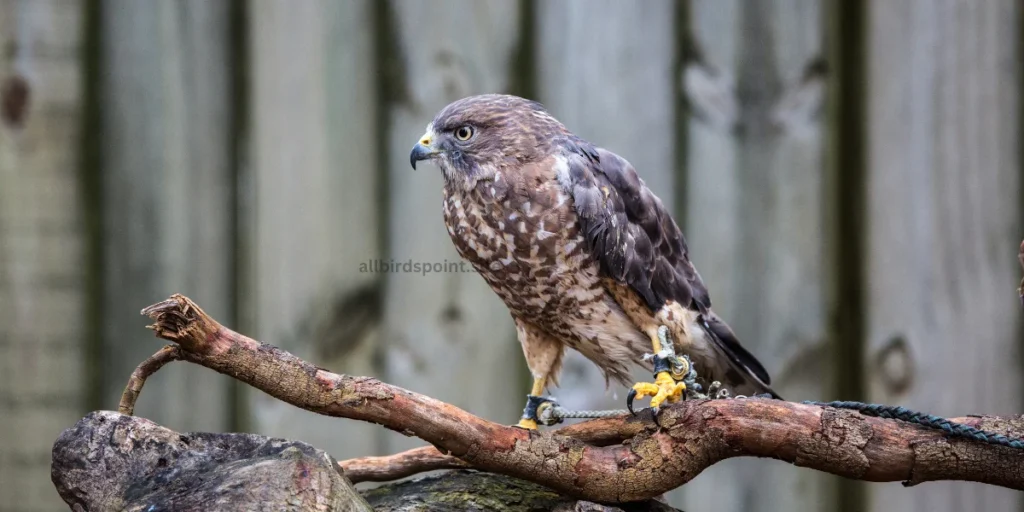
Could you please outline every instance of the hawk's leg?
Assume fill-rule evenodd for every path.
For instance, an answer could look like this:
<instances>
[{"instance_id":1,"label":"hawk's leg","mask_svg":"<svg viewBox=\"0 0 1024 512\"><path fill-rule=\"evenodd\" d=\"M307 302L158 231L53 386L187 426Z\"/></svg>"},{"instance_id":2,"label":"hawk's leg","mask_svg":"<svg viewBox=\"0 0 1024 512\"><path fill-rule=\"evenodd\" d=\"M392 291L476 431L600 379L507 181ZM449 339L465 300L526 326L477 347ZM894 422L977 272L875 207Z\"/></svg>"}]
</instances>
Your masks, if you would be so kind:
<instances>
[{"instance_id":1,"label":"hawk's leg","mask_svg":"<svg viewBox=\"0 0 1024 512\"><path fill-rule=\"evenodd\" d=\"M518 422L519 427L529 429L537 429L537 409L543 402L554 402L549 398L542 397L548 383L557 384L556 380L564 352L564 346L556 339L528 322L516 319L517 335L521 343L527 364L534 379L531 391L527 398L527 403L522 419Z\"/></svg>"},{"instance_id":2,"label":"hawk's leg","mask_svg":"<svg viewBox=\"0 0 1024 512\"><path fill-rule=\"evenodd\" d=\"M531 430L537 429L538 423L550 426L562 422L562 419L553 415L554 409L558 405L554 398L541 395L545 387L545 379L536 379L533 386L531 394L527 396L527 401L522 418L517 426L523 428Z\"/></svg>"},{"instance_id":3,"label":"hawk's leg","mask_svg":"<svg viewBox=\"0 0 1024 512\"><path fill-rule=\"evenodd\" d=\"M535 378L530 394L527 398L527 402L525 407L523 416L517 426L527 429L537 429L537 410L539 402L543 400L542 394L546 386L546 377Z\"/></svg>"},{"instance_id":4,"label":"hawk's leg","mask_svg":"<svg viewBox=\"0 0 1024 512\"><path fill-rule=\"evenodd\" d=\"M643 382L635 384L627 396L627 408L633 413L632 403L634 399L648 396L652 397L650 404L656 411L663 402L674 403L683 399L686 386L682 381L690 370L689 363L684 359L676 356L672 342L667 339L667 327L661 325L655 333L647 332L652 341L655 379L653 383L647 383Z\"/></svg>"}]
</instances>

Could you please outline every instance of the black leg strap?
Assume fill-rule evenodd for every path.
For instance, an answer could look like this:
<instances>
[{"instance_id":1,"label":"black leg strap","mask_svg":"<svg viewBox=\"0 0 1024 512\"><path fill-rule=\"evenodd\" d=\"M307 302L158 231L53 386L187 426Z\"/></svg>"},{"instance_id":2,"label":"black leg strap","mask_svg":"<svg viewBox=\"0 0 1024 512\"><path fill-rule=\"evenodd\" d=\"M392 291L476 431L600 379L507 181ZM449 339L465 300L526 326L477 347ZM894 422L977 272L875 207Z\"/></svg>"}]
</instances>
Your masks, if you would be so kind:
<instances>
[{"instance_id":1,"label":"black leg strap","mask_svg":"<svg viewBox=\"0 0 1024 512\"><path fill-rule=\"evenodd\" d=\"M540 422L538 415L538 408L545 403L557 404L553 399L544 396L528 395L527 403L522 416L523 419L531 419Z\"/></svg>"},{"instance_id":2,"label":"black leg strap","mask_svg":"<svg viewBox=\"0 0 1024 512\"><path fill-rule=\"evenodd\" d=\"M656 355L654 358L654 372L655 376L662 372L671 372L672 370L669 358L665 357L661 357Z\"/></svg>"},{"instance_id":3,"label":"black leg strap","mask_svg":"<svg viewBox=\"0 0 1024 512\"><path fill-rule=\"evenodd\" d=\"M674 355L666 357L655 355L653 359L654 376L656 377L660 372L667 372L677 380L682 380L690 370L690 366L687 360Z\"/></svg>"}]
</instances>

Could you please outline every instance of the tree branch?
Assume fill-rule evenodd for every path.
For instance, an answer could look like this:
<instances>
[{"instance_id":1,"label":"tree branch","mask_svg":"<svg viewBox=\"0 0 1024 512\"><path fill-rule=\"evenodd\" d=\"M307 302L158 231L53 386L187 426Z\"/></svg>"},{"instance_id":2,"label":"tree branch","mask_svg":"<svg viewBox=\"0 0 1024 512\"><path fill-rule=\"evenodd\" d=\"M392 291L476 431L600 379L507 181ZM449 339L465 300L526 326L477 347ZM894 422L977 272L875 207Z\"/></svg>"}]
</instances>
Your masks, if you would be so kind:
<instances>
[{"instance_id":1,"label":"tree branch","mask_svg":"<svg viewBox=\"0 0 1024 512\"><path fill-rule=\"evenodd\" d=\"M127 415L133 415L135 404L147 378L170 362L180 360L180 350L177 345L166 345L156 353L138 365L130 377L119 404L118 412Z\"/></svg>"},{"instance_id":2,"label":"tree branch","mask_svg":"<svg viewBox=\"0 0 1024 512\"><path fill-rule=\"evenodd\" d=\"M367 481L378 482L384 482L396 480L424 472L445 469L470 468L469 464L453 456L443 454L432 446L427 446L413 449L394 455L387 456L355 458L339 462L338 465L347 478L354 484Z\"/></svg>"},{"instance_id":3,"label":"tree branch","mask_svg":"<svg viewBox=\"0 0 1024 512\"><path fill-rule=\"evenodd\" d=\"M423 472L438 470L471 467L465 462L454 456L445 454L432 445L409 450L393 455L356 458L338 462L339 466L352 483L392 481ZM646 422L627 422L618 417L614 419L599 419L571 425L555 430L555 434L572 438L597 447L619 443L630 438L646 429Z\"/></svg>"},{"instance_id":4,"label":"tree branch","mask_svg":"<svg viewBox=\"0 0 1024 512\"><path fill-rule=\"evenodd\" d=\"M175 295L168 300L142 310L155 321L155 334L180 346L180 358L236 378L290 404L321 414L372 422L407 435L415 435L474 468L533 481L574 496L601 502L621 502L651 498L685 483L716 462L736 456L768 457L850 478L871 481L904 481L908 485L937 480L970 480L1024 490L1024 451L962 439L947 439L942 433L904 422L862 416L854 412L767 399L730 399L690 401L662 408L657 426L647 414L599 420L552 431L533 432L489 422L451 405L370 378L333 374L272 346L251 339L221 326L185 296ZM1024 431L1024 418L962 418L958 421L1015 437ZM126 392L122 405L131 408L135 399ZM419 453L429 462L435 460L425 449Z\"/></svg>"}]
</instances>

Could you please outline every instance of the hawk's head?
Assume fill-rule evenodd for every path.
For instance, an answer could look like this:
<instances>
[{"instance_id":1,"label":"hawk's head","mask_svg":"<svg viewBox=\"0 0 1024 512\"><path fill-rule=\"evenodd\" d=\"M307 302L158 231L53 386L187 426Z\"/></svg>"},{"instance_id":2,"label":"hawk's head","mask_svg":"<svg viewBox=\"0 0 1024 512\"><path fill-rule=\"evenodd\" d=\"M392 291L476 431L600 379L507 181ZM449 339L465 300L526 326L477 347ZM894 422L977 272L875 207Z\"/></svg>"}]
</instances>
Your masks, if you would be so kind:
<instances>
[{"instance_id":1,"label":"hawk's head","mask_svg":"<svg viewBox=\"0 0 1024 512\"><path fill-rule=\"evenodd\" d=\"M498 171L518 167L524 164L542 159L550 153L556 141L567 134L564 126L547 113L540 103L511 95L488 94L463 98L448 105L437 114L411 152L410 161L414 170L418 161L433 160L442 170L447 184L471 187L479 180L490 178Z\"/></svg>"}]
</instances>

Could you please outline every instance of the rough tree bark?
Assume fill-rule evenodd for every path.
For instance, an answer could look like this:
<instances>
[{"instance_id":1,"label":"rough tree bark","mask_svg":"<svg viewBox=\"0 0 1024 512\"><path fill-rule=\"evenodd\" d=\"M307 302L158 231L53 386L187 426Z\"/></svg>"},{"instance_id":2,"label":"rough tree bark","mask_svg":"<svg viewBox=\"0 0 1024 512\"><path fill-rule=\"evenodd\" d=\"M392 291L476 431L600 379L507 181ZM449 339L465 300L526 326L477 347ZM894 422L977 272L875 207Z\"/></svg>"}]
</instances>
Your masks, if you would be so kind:
<instances>
[{"instance_id":1,"label":"rough tree bark","mask_svg":"<svg viewBox=\"0 0 1024 512\"><path fill-rule=\"evenodd\" d=\"M474 468L533 481L574 497L603 502L624 502L652 498L683 484L717 461L739 456L768 457L846 477L870 481L903 481L908 485L937 480L968 480L1024 490L1023 450L946 437L943 433L902 422L862 416L854 412L766 399L694 400L664 408L655 423L649 413L601 420L552 431L530 432L489 422L443 402L368 378L333 374L270 345L255 341L220 325L186 297L177 295L142 311L157 322L151 326L158 336L177 344L158 353L158 359L181 359L230 375L287 403L322 414L371 422L423 439ZM954 420L1013 437L1024 434L1024 418L971 417ZM146 373L154 366L146 362L134 376L127 393L137 397ZM124 400L121 412L130 415L135 403L131 395Z\"/></svg>"}]
</instances>

